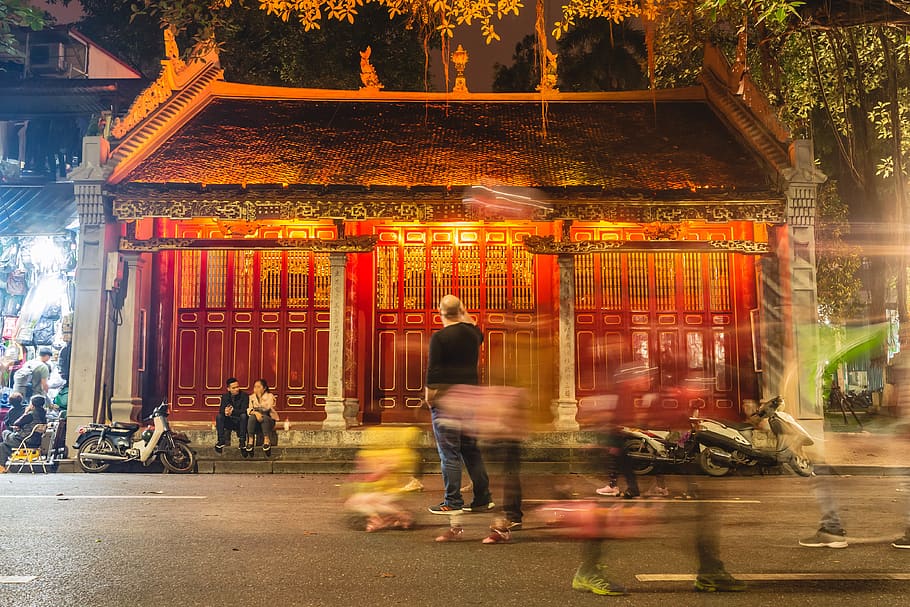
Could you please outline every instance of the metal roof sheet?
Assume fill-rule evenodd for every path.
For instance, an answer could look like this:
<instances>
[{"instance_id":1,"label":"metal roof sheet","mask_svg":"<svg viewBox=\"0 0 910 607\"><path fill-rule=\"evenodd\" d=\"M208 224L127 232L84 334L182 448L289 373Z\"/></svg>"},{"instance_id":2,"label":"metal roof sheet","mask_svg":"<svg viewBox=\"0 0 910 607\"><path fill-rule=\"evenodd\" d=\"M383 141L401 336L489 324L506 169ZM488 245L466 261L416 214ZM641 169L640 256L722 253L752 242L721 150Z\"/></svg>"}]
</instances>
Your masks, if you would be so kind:
<instances>
[{"instance_id":1,"label":"metal roof sheet","mask_svg":"<svg viewBox=\"0 0 910 607\"><path fill-rule=\"evenodd\" d=\"M51 234L60 232L77 217L73 182L58 182L42 185L0 185L0 236L10 236Z\"/></svg>"}]
</instances>

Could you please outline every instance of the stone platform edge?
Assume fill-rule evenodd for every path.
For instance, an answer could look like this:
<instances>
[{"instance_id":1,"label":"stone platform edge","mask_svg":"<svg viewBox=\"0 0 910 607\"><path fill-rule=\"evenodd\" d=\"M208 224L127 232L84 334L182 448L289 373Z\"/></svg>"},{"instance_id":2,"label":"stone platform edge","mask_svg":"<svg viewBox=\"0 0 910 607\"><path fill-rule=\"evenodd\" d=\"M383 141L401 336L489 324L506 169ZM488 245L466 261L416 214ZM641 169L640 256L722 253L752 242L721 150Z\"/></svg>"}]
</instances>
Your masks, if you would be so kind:
<instances>
[{"instance_id":1,"label":"stone platform edge","mask_svg":"<svg viewBox=\"0 0 910 607\"><path fill-rule=\"evenodd\" d=\"M214 450L216 435L209 423L174 423L173 430L185 432L192 441L191 445L197 455L199 473L255 473L259 474L304 473L347 473L353 471L356 452L362 446L365 426L344 430L328 430L313 428L278 430L278 442L269 459L257 448L252 459L241 458L236 444L226 447L223 454L217 454ZM592 449L597 443L597 434L589 431L539 431L531 434L523 443L523 473L602 473L603 466L596 450ZM836 462L829 466L818 465L818 474L877 476L910 476L910 465L903 465L904 458L898 458L903 464ZM417 447L424 462L424 472L435 473L438 462L430 428L423 425ZM59 460L58 472L78 472L79 468L74 459ZM500 466L495 457L487 459L494 474Z\"/></svg>"}]
</instances>

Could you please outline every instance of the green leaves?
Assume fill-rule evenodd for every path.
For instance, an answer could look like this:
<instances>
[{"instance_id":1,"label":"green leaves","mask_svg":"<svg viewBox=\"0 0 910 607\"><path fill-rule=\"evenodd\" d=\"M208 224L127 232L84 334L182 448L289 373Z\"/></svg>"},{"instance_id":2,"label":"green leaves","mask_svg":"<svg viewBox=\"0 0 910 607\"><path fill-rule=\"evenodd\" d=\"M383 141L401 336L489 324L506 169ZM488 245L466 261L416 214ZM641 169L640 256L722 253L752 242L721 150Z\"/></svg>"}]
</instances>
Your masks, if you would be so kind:
<instances>
[{"instance_id":1,"label":"green leaves","mask_svg":"<svg viewBox=\"0 0 910 607\"><path fill-rule=\"evenodd\" d=\"M0 0L0 53L15 56L21 56L21 51L12 29L19 27L25 27L35 31L43 29L48 23L43 11L33 7L25 0Z\"/></svg>"}]
</instances>

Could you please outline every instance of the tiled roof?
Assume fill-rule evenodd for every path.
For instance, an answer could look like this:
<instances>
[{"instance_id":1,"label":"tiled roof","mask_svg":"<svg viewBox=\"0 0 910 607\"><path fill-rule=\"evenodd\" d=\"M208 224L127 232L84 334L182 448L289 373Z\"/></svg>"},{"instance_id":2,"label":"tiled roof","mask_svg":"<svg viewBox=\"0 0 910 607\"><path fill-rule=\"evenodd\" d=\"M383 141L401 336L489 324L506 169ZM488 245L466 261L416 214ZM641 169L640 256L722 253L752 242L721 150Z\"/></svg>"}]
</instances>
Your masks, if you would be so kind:
<instances>
[{"instance_id":1,"label":"tiled roof","mask_svg":"<svg viewBox=\"0 0 910 607\"><path fill-rule=\"evenodd\" d=\"M462 186L482 183L555 188L579 186L620 193L696 192L724 194L772 191L768 177L758 162L703 102L548 102L548 136L541 135L541 103L454 101L448 103L238 99L216 98L131 172L122 183L221 184L269 184L355 186Z\"/></svg>"}]
</instances>

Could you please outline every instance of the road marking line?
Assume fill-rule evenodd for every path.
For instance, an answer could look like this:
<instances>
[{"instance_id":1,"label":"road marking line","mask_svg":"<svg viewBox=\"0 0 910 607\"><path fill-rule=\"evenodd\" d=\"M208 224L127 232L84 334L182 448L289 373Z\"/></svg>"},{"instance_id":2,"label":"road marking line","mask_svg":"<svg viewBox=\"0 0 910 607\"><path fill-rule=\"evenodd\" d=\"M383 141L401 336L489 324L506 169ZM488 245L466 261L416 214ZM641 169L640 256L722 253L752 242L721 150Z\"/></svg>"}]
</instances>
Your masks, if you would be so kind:
<instances>
[{"instance_id":1,"label":"road marking line","mask_svg":"<svg viewBox=\"0 0 910 607\"><path fill-rule=\"evenodd\" d=\"M121 496L113 495L109 496L99 495L0 495L0 499L4 498L9 499L54 499L61 500L92 499L207 499L207 496L179 496L147 495Z\"/></svg>"},{"instance_id":2,"label":"road marking line","mask_svg":"<svg viewBox=\"0 0 910 607\"><path fill-rule=\"evenodd\" d=\"M620 503L631 505L643 505L655 503L693 504L702 503L729 504L761 504L761 500L723 499L682 499L658 498L626 499L620 498L613 500L598 498L577 498L569 500L525 499L523 503L535 503L546 504L556 501L583 502L594 500L605 503L615 504Z\"/></svg>"},{"instance_id":3,"label":"road marking line","mask_svg":"<svg viewBox=\"0 0 910 607\"><path fill-rule=\"evenodd\" d=\"M35 576L0 576L0 584L22 584L30 582L38 578Z\"/></svg>"},{"instance_id":4,"label":"road marking line","mask_svg":"<svg viewBox=\"0 0 910 607\"><path fill-rule=\"evenodd\" d=\"M874 581L891 580L910 581L910 573L768 573L756 574L732 573L733 577L745 581ZM635 578L641 582L693 582L696 578L696 574L636 574Z\"/></svg>"}]
</instances>

